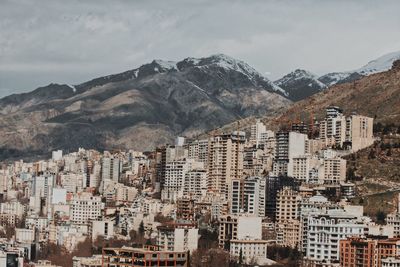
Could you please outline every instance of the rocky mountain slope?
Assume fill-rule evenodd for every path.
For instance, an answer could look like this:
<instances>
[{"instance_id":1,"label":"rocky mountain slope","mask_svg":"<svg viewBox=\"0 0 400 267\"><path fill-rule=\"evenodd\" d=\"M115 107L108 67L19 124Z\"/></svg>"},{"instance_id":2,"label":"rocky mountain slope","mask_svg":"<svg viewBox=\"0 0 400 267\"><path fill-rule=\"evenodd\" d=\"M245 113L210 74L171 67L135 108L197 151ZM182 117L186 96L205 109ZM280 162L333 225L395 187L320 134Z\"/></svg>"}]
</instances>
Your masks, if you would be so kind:
<instances>
[{"instance_id":1,"label":"rocky mountain slope","mask_svg":"<svg viewBox=\"0 0 400 267\"><path fill-rule=\"evenodd\" d=\"M188 58L178 62L172 62L157 60L133 70L118 74L98 78L76 86L52 84L37 89L29 93L12 95L0 100L0 154L3 158L11 156L23 156L31 153L42 154L55 149L73 150L80 146L101 149L133 148L143 150L150 149L157 145L164 144L172 141L174 136L181 135L192 136L247 116L258 116L272 114L286 107L292 102L285 97L285 92L244 62L222 55L216 55L204 58Z\"/></svg>"}]
</instances>

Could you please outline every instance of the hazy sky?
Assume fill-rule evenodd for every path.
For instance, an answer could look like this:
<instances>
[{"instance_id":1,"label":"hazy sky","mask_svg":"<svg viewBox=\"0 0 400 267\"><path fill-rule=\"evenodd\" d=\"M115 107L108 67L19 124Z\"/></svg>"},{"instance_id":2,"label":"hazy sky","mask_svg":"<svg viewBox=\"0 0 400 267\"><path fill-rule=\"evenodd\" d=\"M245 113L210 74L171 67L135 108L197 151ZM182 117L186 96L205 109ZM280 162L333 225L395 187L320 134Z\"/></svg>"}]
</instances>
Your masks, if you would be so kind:
<instances>
[{"instance_id":1,"label":"hazy sky","mask_svg":"<svg viewBox=\"0 0 400 267\"><path fill-rule=\"evenodd\" d=\"M296 68L304 68L318 74L329 72L354 69L383 54L400 50L400 1L370 1L366 0L352 1L295 0L291 1L279 0L233 0L229 1L205 0L148 0L136 1L96 0L90 1L66 0L0 0L0 96L18 92L28 91L51 82L76 84L98 76L116 73L137 67L154 59L178 60L188 57L200 57L221 52L245 61L262 73L270 73L267 77L273 80Z\"/></svg>"}]
</instances>

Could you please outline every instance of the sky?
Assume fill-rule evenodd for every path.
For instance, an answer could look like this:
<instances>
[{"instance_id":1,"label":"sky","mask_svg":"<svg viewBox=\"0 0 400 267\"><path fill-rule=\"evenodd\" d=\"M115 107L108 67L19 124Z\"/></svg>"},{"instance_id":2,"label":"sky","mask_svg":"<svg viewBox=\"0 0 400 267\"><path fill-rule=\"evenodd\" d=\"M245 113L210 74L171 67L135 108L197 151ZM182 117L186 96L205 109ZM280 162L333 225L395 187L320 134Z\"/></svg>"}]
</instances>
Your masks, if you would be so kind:
<instances>
[{"instance_id":1,"label":"sky","mask_svg":"<svg viewBox=\"0 0 400 267\"><path fill-rule=\"evenodd\" d=\"M246 62L273 81L296 68L303 68L320 75L330 72L357 69L369 61L389 52L400 51L400 1L394 0L371 1L367 0L222 0L112 0L0 0L0 97L14 93L25 92L52 83L78 84L96 77L117 73L138 67L155 59L178 60L188 57L204 57L212 54L223 53Z\"/></svg>"}]
</instances>

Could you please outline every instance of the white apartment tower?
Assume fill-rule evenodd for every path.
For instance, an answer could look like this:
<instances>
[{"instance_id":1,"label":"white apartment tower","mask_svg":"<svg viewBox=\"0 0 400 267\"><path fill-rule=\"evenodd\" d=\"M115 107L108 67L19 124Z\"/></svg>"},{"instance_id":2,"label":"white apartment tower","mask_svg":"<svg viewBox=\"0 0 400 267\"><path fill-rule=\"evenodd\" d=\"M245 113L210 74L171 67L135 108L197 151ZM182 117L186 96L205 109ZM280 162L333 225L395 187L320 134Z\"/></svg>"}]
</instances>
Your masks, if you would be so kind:
<instances>
[{"instance_id":1,"label":"white apartment tower","mask_svg":"<svg viewBox=\"0 0 400 267\"><path fill-rule=\"evenodd\" d=\"M296 132L289 132L281 131L276 134L276 144L275 159L274 163L273 172L276 175L288 175L290 176L293 172L293 158L300 156L305 155L306 151L308 137L304 134Z\"/></svg>"},{"instance_id":2,"label":"white apartment tower","mask_svg":"<svg viewBox=\"0 0 400 267\"><path fill-rule=\"evenodd\" d=\"M254 143L256 146L257 148L262 138L266 133L267 132L266 127L260 120L257 120L255 124L251 125L251 131L250 138L250 142Z\"/></svg>"},{"instance_id":3,"label":"white apartment tower","mask_svg":"<svg viewBox=\"0 0 400 267\"><path fill-rule=\"evenodd\" d=\"M231 214L237 214L244 213L249 215L253 215L259 217L265 217L265 211L266 189L266 179L263 177L258 177L249 177L245 179L236 179L232 180L232 184L229 195L229 205Z\"/></svg>"},{"instance_id":4,"label":"white apartment tower","mask_svg":"<svg viewBox=\"0 0 400 267\"><path fill-rule=\"evenodd\" d=\"M117 182L119 181L119 177L121 170L121 164L119 159L118 158L110 157L103 157L101 163L101 168L102 180L112 180Z\"/></svg>"}]
</instances>

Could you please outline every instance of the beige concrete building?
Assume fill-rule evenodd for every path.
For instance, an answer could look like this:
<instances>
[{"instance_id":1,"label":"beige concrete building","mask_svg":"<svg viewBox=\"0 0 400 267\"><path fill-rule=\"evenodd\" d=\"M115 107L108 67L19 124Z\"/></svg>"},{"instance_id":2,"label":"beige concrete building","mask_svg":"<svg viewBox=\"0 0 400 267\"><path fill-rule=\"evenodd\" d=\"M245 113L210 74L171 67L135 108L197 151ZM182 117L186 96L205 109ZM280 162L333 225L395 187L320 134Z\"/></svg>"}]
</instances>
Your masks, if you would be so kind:
<instances>
[{"instance_id":1,"label":"beige concrete building","mask_svg":"<svg viewBox=\"0 0 400 267\"><path fill-rule=\"evenodd\" d=\"M309 155L302 155L304 156L300 156L293 158L292 170L291 177L295 178L301 181L301 182L310 183L312 178L313 172L312 170L318 169L320 162L317 157L313 157Z\"/></svg>"},{"instance_id":2,"label":"beige concrete building","mask_svg":"<svg viewBox=\"0 0 400 267\"><path fill-rule=\"evenodd\" d=\"M348 116L344 116L342 110L338 107L328 107L326 110L326 118L320 122L319 129L319 137L324 148L325 147L349 147L350 145L352 151L357 151L373 144L374 140L373 135L373 118L355 114Z\"/></svg>"},{"instance_id":3,"label":"beige concrete building","mask_svg":"<svg viewBox=\"0 0 400 267\"><path fill-rule=\"evenodd\" d=\"M301 229L299 220L289 220L284 222L277 225L277 244L288 247L294 248L299 247L300 243L301 236L300 229Z\"/></svg>"},{"instance_id":4,"label":"beige concrete building","mask_svg":"<svg viewBox=\"0 0 400 267\"><path fill-rule=\"evenodd\" d=\"M318 173L319 177L320 180L325 184L339 184L340 182L344 182L346 179L346 160L341 158L335 157L337 158L324 159L323 168L320 168Z\"/></svg>"},{"instance_id":5,"label":"beige concrete building","mask_svg":"<svg viewBox=\"0 0 400 267\"><path fill-rule=\"evenodd\" d=\"M300 215L300 206L302 199L301 195L296 191L289 187L285 187L277 195L276 221L277 227L277 243L283 246L288 246L294 248L299 245L300 241L300 223L299 219Z\"/></svg>"},{"instance_id":6,"label":"beige concrete building","mask_svg":"<svg viewBox=\"0 0 400 267\"><path fill-rule=\"evenodd\" d=\"M264 264L267 260L267 249L268 241L264 240L258 240L244 239L242 240L232 240L230 243L230 253L232 257L238 258L242 255L242 261L247 264L257 263L258 264Z\"/></svg>"},{"instance_id":7,"label":"beige concrete building","mask_svg":"<svg viewBox=\"0 0 400 267\"><path fill-rule=\"evenodd\" d=\"M368 117L359 115L352 115L346 119L346 141L351 143L351 151L357 151L373 144L374 143L373 132L373 118Z\"/></svg>"},{"instance_id":8,"label":"beige concrete building","mask_svg":"<svg viewBox=\"0 0 400 267\"><path fill-rule=\"evenodd\" d=\"M300 208L300 204L302 199L301 195L296 191L289 187L285 187L277 194L276 211L276 222L279 224L285 223L287 221L293 220L297 220L299 217Z\"/></svg>"},{"instance_id":9,"label":"beige concrete building","mask_svg":"<svg viewBox=\"0 0 400 267\"><path fill-rule=\"evenodd\" d=\"M239 179L243 173L243 152L245 140L245 132L233 132L235 133L216 136L209 140L208 167L208 190L219 193L223 196L226 196L228 192L228 186L230 185L233 178Z\"/></svg>"}]
</instances>

